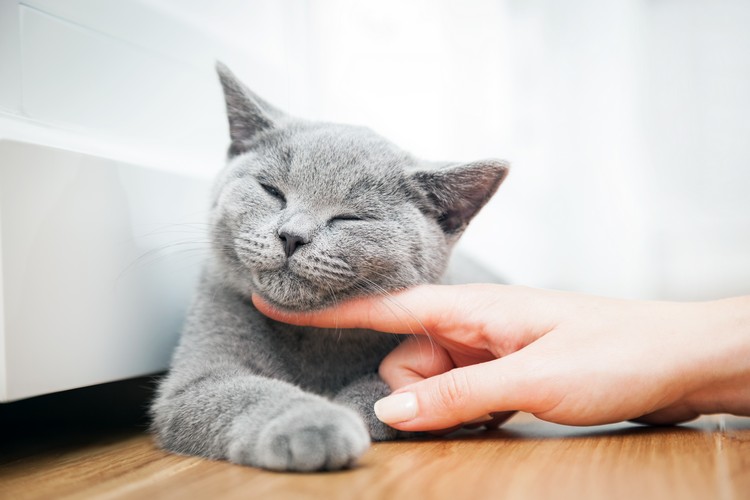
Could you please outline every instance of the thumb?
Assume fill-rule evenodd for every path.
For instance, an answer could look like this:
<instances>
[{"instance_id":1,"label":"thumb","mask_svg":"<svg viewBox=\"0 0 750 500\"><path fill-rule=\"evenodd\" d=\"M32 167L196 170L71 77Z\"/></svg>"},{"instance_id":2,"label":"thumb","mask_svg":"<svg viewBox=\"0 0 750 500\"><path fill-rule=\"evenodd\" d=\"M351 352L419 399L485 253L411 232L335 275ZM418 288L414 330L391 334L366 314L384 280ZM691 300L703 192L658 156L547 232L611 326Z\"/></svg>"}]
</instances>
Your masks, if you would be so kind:
<instances>
[{"instance_id":1,"label":"thumb","mask_svg":"<svg viewBox=\"0 0 750 500\"><path fill-rule=\"evenodd\" d=\"M409 431L425 431L449 428L493 413L528 409L535 406L533 400L534 394L522 378L514 374L523 372L515 368L512 355L507 357L486 362L454 369L399 389L389 396L378 401L375 405L376 416L385 423L400 430Z\"/></svg>"}]
</instances>

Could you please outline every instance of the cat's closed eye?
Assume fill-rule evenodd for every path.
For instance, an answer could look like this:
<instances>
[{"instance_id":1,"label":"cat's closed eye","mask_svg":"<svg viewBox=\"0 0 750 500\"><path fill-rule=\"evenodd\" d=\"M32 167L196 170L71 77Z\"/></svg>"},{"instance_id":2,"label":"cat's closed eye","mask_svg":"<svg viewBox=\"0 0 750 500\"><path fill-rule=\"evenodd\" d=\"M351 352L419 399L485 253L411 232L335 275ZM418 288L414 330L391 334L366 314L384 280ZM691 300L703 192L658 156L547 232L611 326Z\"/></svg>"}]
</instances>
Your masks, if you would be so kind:
<instances>
[{"instance_id":1,"label":"cat's closed eye","mask_svg":"<svg viewBox=\"0 0 750 500\"><path fill-rule=\"evenodd\" d=\"M343 214L331 218L329 222L342 221L363 221L364 219L365 218L361 217L351 214Z\"/></svg>"},{"instance_id":2,"label":"cat's closed eye","mask_svg":"<svg viewBox=\"0 0 750 500\"><path fill-rule=\"evenodd\" d=\"M283 194L276 188L272 186L262 183L260 183L260 186L269 194L275 198L283 202L287 201L286 200Z\"/></svg>"}]
</instances>

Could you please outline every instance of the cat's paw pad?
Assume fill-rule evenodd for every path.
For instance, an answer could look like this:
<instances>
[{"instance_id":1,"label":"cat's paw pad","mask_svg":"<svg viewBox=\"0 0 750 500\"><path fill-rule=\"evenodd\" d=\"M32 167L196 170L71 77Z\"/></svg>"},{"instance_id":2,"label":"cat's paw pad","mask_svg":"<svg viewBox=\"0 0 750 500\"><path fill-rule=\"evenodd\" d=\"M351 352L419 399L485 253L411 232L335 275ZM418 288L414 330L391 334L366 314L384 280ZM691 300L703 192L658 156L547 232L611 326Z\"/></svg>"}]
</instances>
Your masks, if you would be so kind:
<instances>
[{"instance_id":1,"label":"cat's paw pad","mask_svg":"<svg viewBox=\"0 0 750 500\"><path fill-rule=\"evenodd\" d=\"M361 455L368 449L370 441L367 430L358 415L351 410L326 402L316 402L298 406L283 413L271 421L262 429L254 446L255 465L271 470L284 471L303 471L336 470L352 466Z\"/></svg>"}]
</instances>

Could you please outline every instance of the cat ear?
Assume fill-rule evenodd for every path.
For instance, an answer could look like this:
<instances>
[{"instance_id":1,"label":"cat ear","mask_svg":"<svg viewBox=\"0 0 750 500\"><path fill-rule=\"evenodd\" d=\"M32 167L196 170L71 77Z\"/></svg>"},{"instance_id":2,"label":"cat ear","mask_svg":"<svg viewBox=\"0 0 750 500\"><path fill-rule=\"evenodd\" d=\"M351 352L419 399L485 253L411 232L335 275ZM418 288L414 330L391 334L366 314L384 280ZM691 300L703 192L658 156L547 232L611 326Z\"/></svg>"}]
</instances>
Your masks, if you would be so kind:
<instances>
[{"instance_id":1,"label":"cat ear","mask_svg":"<svg viewBox=\"0 0 750 500\"><path fill-rule=\"evenodd\" d=\"M435 170L413 172L411 177L421 195L420 206L424 212L436 219L447 235L459 235L478 212L494 194L507 175L509 167L509 163L499 160L485 160L467 164L445 167Z\"/></svg>"},{"instance_id":2,"label":"cat ear","mask_svg":"<svg viewBox=\"0 0 750 500\"><path fill-rule=\"evenodd\" d=\"M217 61L216 68L224 93L231 140L229 151L229 158L240 154L248 149L248 144L257 133L274 128L283 120L284 114L263 100L252 92L241 82L235 76L226 65Z\"/></svg>"}]
</instances>

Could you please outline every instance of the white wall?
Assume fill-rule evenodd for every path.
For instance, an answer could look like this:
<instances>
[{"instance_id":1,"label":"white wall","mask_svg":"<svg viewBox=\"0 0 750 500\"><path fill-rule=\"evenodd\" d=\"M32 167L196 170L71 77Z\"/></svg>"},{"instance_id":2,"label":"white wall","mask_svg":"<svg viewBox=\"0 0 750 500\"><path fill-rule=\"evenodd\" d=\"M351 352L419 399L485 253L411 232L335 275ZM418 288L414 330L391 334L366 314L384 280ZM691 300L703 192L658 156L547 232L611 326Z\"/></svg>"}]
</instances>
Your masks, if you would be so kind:
<instances>
[{"instance_id":1,"label":"white wall","mask_svg":"<svg viewBox=\"0 0 750 500\"><path fill-rule=\"evenodd\" d=\"M514 164L524 170L512 186L518 198L507 210L532 212L529 199L539 208L534 217L520 217L505 236L518 235L524 239L501 257L518 264L517 281L618 295L691 299L750 292L750 144L746 141L750 127L746 117L750 109L750 32L745 28L750 20L750 5L746 2L612 2L525 2L507 10L514 28L508 36L520 42L508 70L513 74L512 149ZM523 256L531 242L533 261Z\"/></svg>"}]
</instances>

